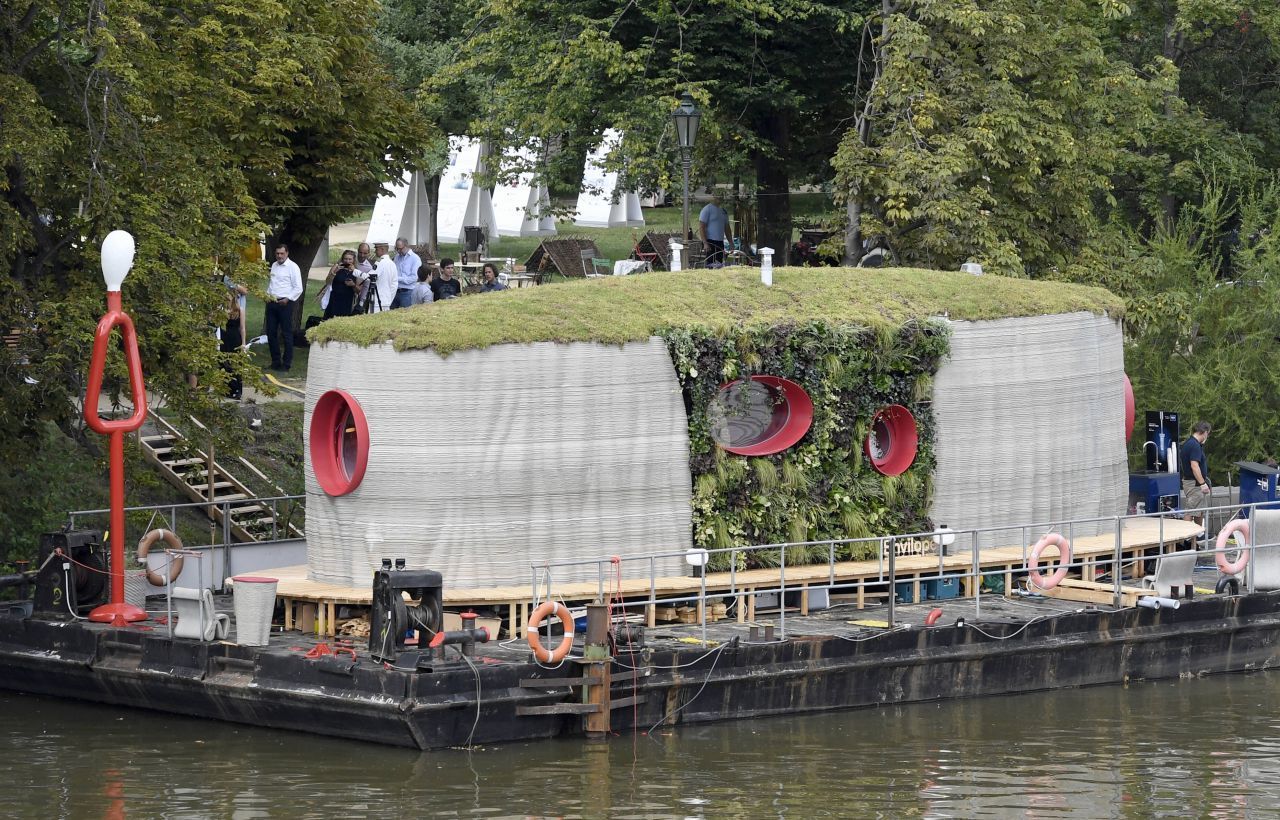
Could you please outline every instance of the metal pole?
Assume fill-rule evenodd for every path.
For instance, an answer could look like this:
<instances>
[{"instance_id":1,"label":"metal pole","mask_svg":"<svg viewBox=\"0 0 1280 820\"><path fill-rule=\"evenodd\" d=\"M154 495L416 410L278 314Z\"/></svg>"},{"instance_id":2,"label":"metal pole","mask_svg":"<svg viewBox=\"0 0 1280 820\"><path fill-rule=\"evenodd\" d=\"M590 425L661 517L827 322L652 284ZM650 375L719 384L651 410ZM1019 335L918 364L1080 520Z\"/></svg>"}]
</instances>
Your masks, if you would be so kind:
<instances>
[{"instance_id":1,"label":"metal pole","mask_svg":"<svg viewBox=\"0 0 1280 820\"><path fill-rule=\"evenodd\" d=\"M894 538L888 538L883 542L888 554L888 603L887 625L891 630L894 626L896 595L895 575L896 567L896 544Z\"/></svg>"},{"instance_id":2,"label":"metal pole","mask_svg":"<svg viewBox=\"0 0 1280 820\"><path fill-rule=\"evenodd\" d=\"M704 648L707 644L707 629L706 625L707 619L706 575L705 563L702 568L701 579L701 595L700 606L702 642Z\"/></svg>"},{"instance_id":3,"label":"metal pole","mask_svg":"<svg viewBox=\"0 0 1280 820\"><path fill-rule=\"evenodd\" d=\"M780 547L780 588L779 592L780 618L780 638L786 639L786 602L785 597L786 593L785 582L786 550L786 546Z\"/></svg>"},{"instance_id":4,"label":"metal pole","mask_svg":"<svg viewBox=\"0 0 1280 820\"><path fill-rule=\"evenodd\" d=\"M689 149L682 149L682 189L683 193L682 206L683 229L682 236L682 241L687 241L690 237L689 179L691 164L691 154Z\"/></svg>"},{"instance_id":5,"label":"metal pole","mask_svg":"<svg viewBox=\"0 0 1280 820\"><path fill-rule=\"evenodd\" d=\"M981 618L981 606L982 576L980 560L980 552L978 535L978 531L974 530L971 534L971 547L973 571L975 580L975 620Z\"/></svg>"},{"instance_id":6,"label":"metal pole","mask_svg":"<svg viewBox=\"0 0 1280 820\"><path fill-rule=\"evenodd\" d=\"M1121 581L1122 539L1122 520L1118 515L1115 520L1115 545L1113 561L1113 608L1120 609L1122 604Z\"/></svg>"}]
</instances>

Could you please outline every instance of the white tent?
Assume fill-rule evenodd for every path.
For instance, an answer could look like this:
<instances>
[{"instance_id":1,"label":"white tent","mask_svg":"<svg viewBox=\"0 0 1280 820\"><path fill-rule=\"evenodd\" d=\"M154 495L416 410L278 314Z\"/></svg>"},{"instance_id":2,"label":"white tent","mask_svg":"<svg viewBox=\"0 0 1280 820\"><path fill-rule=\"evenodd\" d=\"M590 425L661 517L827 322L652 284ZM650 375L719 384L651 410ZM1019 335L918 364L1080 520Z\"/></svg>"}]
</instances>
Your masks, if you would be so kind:
<instances>
[{"instance_id":1,"label":"white tent","mask_svg":"<svg viewBox=\"0 0 1280 820\"><path fill-rule=\"evenodd\" d=\"M643 227L644 221L638 196L634 193L617 192L617 172L605 170L605 161L610 152L621 143L622 134L614 129L606 129L601 142L588 156L584 169L583 179L576 207L575 224L582 227Z\"/></svg>"},{"instance_id":2,"label":"white tent","mask_svg":"<svg viewBox=\"0 0 1280 820\"><path fill-rule=\"evenodd\" d=\"M406 173L400 182L391 187L390 194L378 196L365 241L371 244L376 241L394 242L398 237L404 237L410 242L415 244L427 241L430 209L427 200L423 174L416 172Z\"/></svg>"},{"instance_id":3,"label":"white tent","mask_svg":"<svg viewBox=\"0 0 1280 820\"><path fill-rule=\"evenodd\" d=\"M442 171L439 196L439 214L437 222L437 235L441 243L462 243L464 239L463 227L467 225L485 225L493 233L492 204L485 191L484 202L477 194L473 203L474 174L478 170L480 159L480 142L467 137L450 136L449 165ZM486 216L490 219L486 225L480 220Z\"/></svg>"},{"instance_id":4,"label":"white tent","mask_svg":"<svg viewBox=\"0 0 1280 820\"><path fill-rule=\"evenodd\" d=\"M542 219L544 198L549 206L549 196L544 185L536 184L532 171L522 171L513 182L496 186L493 196L493 204L498 236L527 236L555 234L554 219ZM533 157L528 148L508 149L508 155L519 160L523 167L531 166Z\"/></svg>"}]
</instances>

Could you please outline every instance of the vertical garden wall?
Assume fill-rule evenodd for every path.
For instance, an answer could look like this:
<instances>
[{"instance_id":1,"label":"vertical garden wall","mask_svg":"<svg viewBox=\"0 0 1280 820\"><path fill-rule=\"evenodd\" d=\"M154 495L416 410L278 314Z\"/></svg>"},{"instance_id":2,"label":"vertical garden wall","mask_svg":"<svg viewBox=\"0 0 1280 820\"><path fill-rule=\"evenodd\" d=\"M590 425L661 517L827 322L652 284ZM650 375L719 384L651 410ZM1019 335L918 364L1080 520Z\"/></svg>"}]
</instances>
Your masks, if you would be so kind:
<instances>
[{"instance_id":1,"label":"vertical garden wall","mask_svg":"<svg viewBox=\"0 0 1280 820\"><path fill-rule=\"evenodd\" d=\"M667 343L684 395L689 418L690 468L693 480L693 541L708 550L739 545L843 539L928 529L934 459L934 425L930 405L933 377L948 348L948 326L942 321L912 320L894 329L825 322L785 323L720 331L696 327L668 328L658 332ZM714 403L724 384L756 375L777 376L800 385L813 403L812 425L802 439L782 452L761 456L734 455L717 444L712 428L717 422ZM917 421L918 451L910 467L897 476L877 472L864 448L876 412L892 404L908 408ZM826 561L827 545L789 547L787 563ZM777 564L781 555L776 551L756 551L740 559L746 567ZM857 560L875 554L868 544L860 549L842 546L837 557ZM712 569L728 568L728 554L713 555Z\"/></svg>"}]
</instances>

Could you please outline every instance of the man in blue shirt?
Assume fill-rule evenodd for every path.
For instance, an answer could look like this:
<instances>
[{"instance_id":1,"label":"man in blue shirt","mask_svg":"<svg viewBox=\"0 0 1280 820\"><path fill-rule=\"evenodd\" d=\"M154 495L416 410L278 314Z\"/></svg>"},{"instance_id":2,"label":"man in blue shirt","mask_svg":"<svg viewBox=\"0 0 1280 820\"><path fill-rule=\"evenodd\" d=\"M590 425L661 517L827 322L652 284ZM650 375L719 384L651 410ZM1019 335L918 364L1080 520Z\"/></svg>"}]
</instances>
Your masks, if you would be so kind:
<instances>
[{"instance_id":1,"label":"man in blue shirt","mask_svg":"<svg viewBox=\"0 0 1280 820\"><path fill-rule=\"evenodd\" d=\"M394 260L397 271L397 290L391 309L408 307L412 305L412 296L414 288L418 281L418 272L421 265L421 261L417 254L411 249L407 240L403 237L396 239L395 248L396 252Z\"/></svg>"},{"instance_id":2,"label":"man in blue shirt","mask_svg":"<svg viewBox=\"0 0 1280 820\"><path fill-rule=\"evenodd\" d=\"M1208 506L1208 501L1211 491L1207 470L1207 460L1203 447L1211 430L1211 425L1205 421L1199 421L1194 425L1192 434L1182 446L1179 456L1179 464L1182 481L1182 490L1184 519L1190 521L1194 520L1199 524L1202 520L1204 514L1195 512Z\"/></svg>"},{"instance_id":3,"label":"man in blue shirt","mask_svg":"<svg viewBox=\"0 0 1280 820\"><path fill-rule=\"evenodd\" d=\"M725 259L724 253L726 237L731 238L732 234L728 229L728 218L718 194L699 212L699 230L702 241L709 249L706 258L707 267L712 268L723 267Z\"/></svg>"}]
</instances>

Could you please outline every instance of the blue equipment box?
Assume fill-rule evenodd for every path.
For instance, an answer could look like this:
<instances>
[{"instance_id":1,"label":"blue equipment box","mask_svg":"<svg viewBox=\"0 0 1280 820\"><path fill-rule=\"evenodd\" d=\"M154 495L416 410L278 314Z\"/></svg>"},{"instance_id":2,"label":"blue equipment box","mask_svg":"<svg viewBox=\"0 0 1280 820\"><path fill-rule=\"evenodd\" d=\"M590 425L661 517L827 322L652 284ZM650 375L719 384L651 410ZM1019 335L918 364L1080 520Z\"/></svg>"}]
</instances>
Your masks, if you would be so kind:
<instances>
[{"instance_id":1,"label":"blue equipment box","mask_svg":"<svg viewBox=\"0 0 1280 820\"><path fill-rule=\"evenodd\" d=\"M930 600L944 600L958 598L960 589L960 580L958 576L945 576L941 578L931 579L923 582L925 597Z\"/></svg>"},{"instance_id":2,"label":"blue equipment box","mask_svg":"<svg viewBox=\"0 0 1280 820\"><path fill-rule=\"evenodd\" d=\"M906 582L898 582L894 584L895 590L896 603L911 603L914 601L913 596L913 590L914 582L908 581Z\"/></svg>"},{"instance_id":3,"label":"blue equipment box","mask_svg":"<svg viewBox=\"0 0 1280 820\"><path fill-rule=\"evenodd\" d=\"M1260 504L1277 501L1277 476L1280 472L1276 469L1263 464L1242 461L1235 464L1240 470L1240 488L1239 501L1241 505ZM1264 508L1275 508L1275 504L1266 504Z\"/></svg>"}]
</instances>

